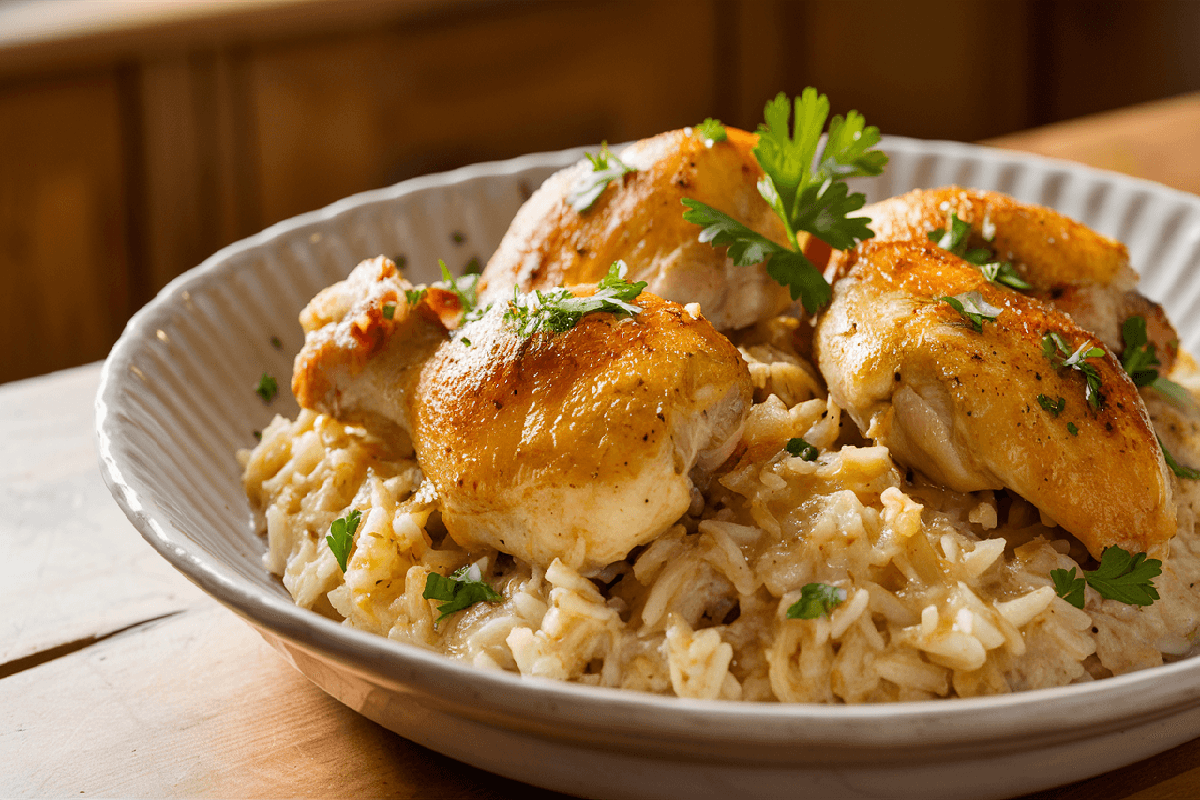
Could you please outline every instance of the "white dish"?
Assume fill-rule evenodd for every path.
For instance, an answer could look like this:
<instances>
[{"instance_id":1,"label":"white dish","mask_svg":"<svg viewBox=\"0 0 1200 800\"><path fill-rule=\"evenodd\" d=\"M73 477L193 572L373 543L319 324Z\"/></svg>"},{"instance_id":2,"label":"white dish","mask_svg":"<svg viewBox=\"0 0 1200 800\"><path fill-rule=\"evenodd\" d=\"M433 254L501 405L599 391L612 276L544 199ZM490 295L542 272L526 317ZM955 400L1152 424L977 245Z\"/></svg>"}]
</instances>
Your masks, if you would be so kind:
<instances>
[{"instance_id":1,"label":"white dish","mask_svg":"<svg viewBox=\"0 0 1200 800\"><path fill-rule=\"evenodd\" d=\"M347 705L411 740L484 769L556 790L594 797L714 797L775 794L844 797L986 798L1011 796L1089 777L1142 759L1200 735L1200 658L1098 682L998 697L878 706L767 705L685 700L545 681L484 671L331 622L294 605L284 588L260 564L265 543L251 531L235 453L276 413L296 413L287 389L293 355L303 342L296 315L313 293L346 275L360 259L380 254L405 255L414 281L435 280L438 256L459 269L473 256L486 261L525 196L553 171L580 158L580 149L470 167L359 195L285 222L223 250L172 283L132 319L106 362L97 401L97 433L102 470L116 500L150 544L199 586L241 615L306 676ZM884 137L892 161L883 178L859 181L871 201L908 190L951 183L1008 192L1023 200L1044 203L1128 244L1146 294L1163 302L1191 351L1200 350L1200 286L1191 279L1200 262L1200 199L1156 184L1062 162L961 144ZM279 378L283 392L269 409L251 391L263 370Z\"/></svg>"}]
</instances>

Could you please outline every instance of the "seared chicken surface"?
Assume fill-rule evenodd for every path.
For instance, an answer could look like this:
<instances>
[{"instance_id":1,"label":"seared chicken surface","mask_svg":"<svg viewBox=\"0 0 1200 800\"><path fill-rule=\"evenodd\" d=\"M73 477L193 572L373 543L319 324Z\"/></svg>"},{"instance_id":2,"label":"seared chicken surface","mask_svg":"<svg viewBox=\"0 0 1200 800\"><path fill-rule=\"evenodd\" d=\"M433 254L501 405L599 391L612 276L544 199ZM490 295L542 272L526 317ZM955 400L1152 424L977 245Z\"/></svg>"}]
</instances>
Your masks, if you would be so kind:
<instances>
[{"instance_id":1,"label":"seared chicken surface","mask_svg":"<svg viewBox=\"0 0 1200 800\"><path fill-rule=\"evenodd\" d=\"M1119 354L1124 350L1120 324L1132 315L1146 318L1149 341L1154 342L1164 373L1169 372L1177 351L1177 336L1161 307L1134 290L1139 278L1130 265L1126 246L1048 208L1020 202L1003 193L949 187L914 191L867 206L860 212L870 218L876 241L926 241L930 231L946 227L951 212L972 226L969 247L993 250L999 260L1011 262L1020 276L1033 287L1029 293L1068 313L1079 326L1095 335L1110 350ZM834 265L841 259L835 254Z\"/></svg>"},{"instance_id":2,"label":"seared chicken surface","mask_svg":"<svg viewBox=\"0 0 1200 800\"><path fill-rule=\"evenodd\" d=\"M557 558L577 569L601 567L658 536L678 520L690 503L692 467L710 470L720 464L734 447L750 405L752 388L748 368L737 349L704 319L644 291L634 302L643 310L633 318L591 312L569 331L521 338L503 317L508 303L499 303L452 339L449 332L461 312L455 294L432 286L415 306L406 302L405 290L412 288L385 258L360 263L348 279L319 293L302 315L307 341L296 360L292 387L301 406L410 437L423 472L436 489L446 530L465 548L495 548L544 567Z\"/></svg>"},{"instance_id":3,"label":"seared chicken surface","mask_svg":"<svg viewBox=\"0 0 1200 800\"><path fill-rule=\"evenodd\" d=\"M480 293L484 302L511 298L514 285L523 291L597 282L615 259L623 259L628 265L628 281L647 280L649 292L680 303L699 302L707 319L719 330L739 329L777 314L790 304L788 291L769 276L762 266L737 267L720 250L698 240L699 227L682 219L684 197L699 200L725 213L776 242L786 244L786 233L780 220L756 189L763 173L752 152L758 136L727 127L727 140L707 146L699 135L685 129L666 133L635 143L619 154L623 163L636 169L606 186L593 206L581 212L571 207L571 192L593 172L587 160L551 176L521 208L483 274Z\"/></svg>"},{"instance_id":4,"label":"seared chicken surface","mask_svg":"<svg viewBox=\"0 0 1200 800\"><path fill-rule=\"evenodd\" d=\"M867 241L840 259L832 303L819 320L814 347L833 399L849 412L866 435L888 446L895 458L950 488L961 491L1008 488L1022 496L1079 539L1095 557L1109 544L1163 558L1176 527L1171 484L1156 436L1138 391L1112 353L1088 360L1100 379L1103 402L1099 410L1088 407L1083 373L1069 368L1055 369L1041 350L1044 333L1059 333L1073 350L1097 338L1074 323L1068 315L1041 301L989 283L975 266L915 236L910 241ZM941 297L975 291L1001 312L978 332ZM1058 415L1041 407L1038 396L1066 401Z\"/></svg>"},{"instance_id":5,"label":"seared chicken surface","mask_svg":"<svg viewBox=\"0 0 1200 800\"><path fill-rule=\"evenodd\" d=\"M631 549L652 540L676 522L690 504L692 468L712 469L721 463L736 444L752 398L749 370L736 348L704 319L692 316L680 306L644 292L633 301L643 310L631 319L604 312L588 314L567 332L518 337L499 303L481 319L464 326L461 336L441 347L424 368L412 406L416 452L426 476L437 488L447 531L465 548L492 547L544 566L556 558L577 569L597 568L626 556Z\"/></svg>"}]
</instances>

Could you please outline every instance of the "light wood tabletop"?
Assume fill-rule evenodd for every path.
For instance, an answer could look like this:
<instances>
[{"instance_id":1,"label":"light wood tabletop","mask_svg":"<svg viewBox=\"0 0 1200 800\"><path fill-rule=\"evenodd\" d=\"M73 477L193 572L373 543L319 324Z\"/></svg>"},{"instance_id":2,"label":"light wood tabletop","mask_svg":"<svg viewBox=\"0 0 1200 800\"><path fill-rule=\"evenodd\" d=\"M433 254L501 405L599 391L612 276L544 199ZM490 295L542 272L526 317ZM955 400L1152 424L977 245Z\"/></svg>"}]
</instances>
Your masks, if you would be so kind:
<instances>
[{"instance_id":1,"label":"light wood tabletop","mask_svg":"<svg viewBox=\"0 0 1200 800\"><path fill-rule=\"evenodd\" d=\"M328 797L526 798L560 796L474 769L410 743L349 710L310 683L268 647L250 627L179 575L141 539L111 498L99 474L93 434L93 402L101 367L90 365L0 387L0 567L0 796L11 797ZM990 144L1067 158L1148 178L1191 192L1200 192L1200 94L1005 137ZM1093 779L1031 796L1103 800L1200 797L1200 738L1148 760Z\"/></svg>"}]
</instances>

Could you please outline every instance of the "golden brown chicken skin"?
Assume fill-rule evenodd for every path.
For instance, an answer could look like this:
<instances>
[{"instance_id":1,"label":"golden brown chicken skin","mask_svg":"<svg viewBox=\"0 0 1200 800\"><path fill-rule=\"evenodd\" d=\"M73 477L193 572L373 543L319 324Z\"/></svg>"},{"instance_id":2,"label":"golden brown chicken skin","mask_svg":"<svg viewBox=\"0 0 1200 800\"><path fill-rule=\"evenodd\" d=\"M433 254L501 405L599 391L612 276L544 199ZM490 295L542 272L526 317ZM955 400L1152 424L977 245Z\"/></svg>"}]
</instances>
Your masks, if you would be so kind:
<instances>
[{"instance_id":1,"label":"golden brown chicken skin","mask_svg":"<svg viewBox=\"0 0 1200 800\"><path fill-rule=\"evenodd\" d=\"M498 304L481 319L464 326L461 335L440 348L425 366L411 404L416 453L427 478L436 486L447 531L465 548L492 547L544 566L556 558L577 569L596 568L625 556L632 548L652 540L676 522L689 505L692 467L715 468L733 449L750 405L752 389L748 369L736 348L701 317L694 317L681 306L644 292L634 302L643 310L633 318L591 312L570 330L521 338L504 318L504 304Z\"/></svg>"},{"instance_id":2,"label":"golden brown chicken skin","mask_svg":"<svg viewBox=\"0 0 1200 800\"><path fill-rule=\"evenodd\" d=\"M768 276L763 266L736 267L724 252L698 240L700 226L684 221L682 198L697 199L725 213L782 245L787 242L784 226L756 189L763 173L752 152L758 136L727 127L727 140L707 146L701 136L687 129L668 132L633 144L619 155L623 163L637 170L611 182L589 210L576 211L569 202L573 188L593 172L586 160L550 177L520 210L482 275L481 296L487 301L511 298L514 285L524 291L595 282L603 277L614 260L623 259L627 264L629 281L647 280L649 292L680 303L699 302L707 319L721 331L745 327L781 312L791 303L787 290Z\"/></svg>"},{"instance_id":3,"label":"golden brown chicken skin","mask_svg":"<svg viewBox=\"0 0 1200 800\"><path fill-rule=\"evenodd\" d=\"M1003 193L950 187L914 191L864 207L862 214L870 217L876 241L926 241L930 231L946 227L951 212L972 226L969 247L991 249L999 260L1011 262L1021 277L1033 287L1027 292L1068 313L1079 326L1097 336L1111 351L1120 354L1124 347L1120 325L1132 315L1146 318L1149 341L1154 342L1164 373L1169 371L1177 353L1178 337L1161 307L1135 291L1138 278L1130 263L1125 246L1047 207L1021 202ZM841 258L834 254L835 269Z\"/></svg>"},{"instance_id":4,"label":"golden brown chicken skin","mask_svg":"<svg viewBox=\"0 0 1200 800\"><path fill-rule=\"evenodd\" d=\"M958 491L1008 488L1021 495L1081 541L1095 557L1110 544L1162 558L1176 527L1171 485L1158 441L1139 393L1111 352L1086 361L1096 369L1104 400L1099 410L1087 404L1084 374L1070 368L1055 369L1043 353L1042 340L1047 332L1059 333L1072 350L1096 338L1051 305L989 283L976 268L928 241L865 241L843 259L831 304L818 322L814 347L833 399L851 414L866 435L889 447L895 459ZM1000 311L994 320L984 320L980 333L941 297L975 291ZM1058 414L1041 407L1039 395L1054 405L1061 396L1065 403Z\"/></svg>"}]
</instances>

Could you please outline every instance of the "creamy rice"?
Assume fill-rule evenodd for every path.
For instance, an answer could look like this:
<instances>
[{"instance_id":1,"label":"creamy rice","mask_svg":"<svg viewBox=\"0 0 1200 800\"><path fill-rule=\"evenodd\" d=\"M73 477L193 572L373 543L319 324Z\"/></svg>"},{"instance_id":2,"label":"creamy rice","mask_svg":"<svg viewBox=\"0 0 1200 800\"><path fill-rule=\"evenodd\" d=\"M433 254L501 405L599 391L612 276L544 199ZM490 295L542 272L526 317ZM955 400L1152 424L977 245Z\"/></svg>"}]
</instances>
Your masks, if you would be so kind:
<instances>
[{"instance_id":1,"label":"creamy rice","mask_svg":"<svg viewBox=\"0 0 1200 800\"><path fill-rule=\"evenodd\" d=\"M791 344L793 321L766 323L740 343L755 385L755 401L739 448L723 469L694 491L689 512L658 539L594 574L582 575L557 561L543 569L494 550L464 551L446 534L410 445L305 409L294 422L277 416L253 451L241 453L248 496L267 537L266 567L280 577L297 604L364 630L460 659L478 667L687 697L796 702L876 702L990 694L1086 681L1153 666L1190 653L1200 618L1200 541L1196 529L1200 482L1174 479L1179 528L1156 586L1162 598L1144 609L1105 599L1089 586L1083 611L1056 596L1049 572L1088 563L1084 547L1017 496L1001 492L954 493L895 466L886 449L863 441L854 424L825 393L817 371ZM429 572L444 574L477 563L486 581L504 596L503 602L481 602L436 624L438 603L422 597ZM1200 414L1170 405L1151 390L1142 392L1165 446L1184 464L1200 464ZM812 581L837 586L846 596L830 615L811 620L786 619L786 611ZM362 520L344 576L324 539L333 520L360 509ZM782 447L791 437L802 437L822 452L815 462L790 456ZM1172 377L1195 392L1200 386L1194 362L1184 356Z\"/></svg>"}]
</instances>

